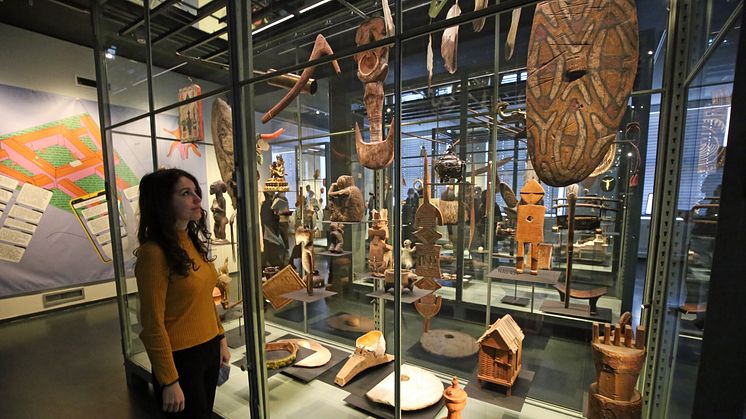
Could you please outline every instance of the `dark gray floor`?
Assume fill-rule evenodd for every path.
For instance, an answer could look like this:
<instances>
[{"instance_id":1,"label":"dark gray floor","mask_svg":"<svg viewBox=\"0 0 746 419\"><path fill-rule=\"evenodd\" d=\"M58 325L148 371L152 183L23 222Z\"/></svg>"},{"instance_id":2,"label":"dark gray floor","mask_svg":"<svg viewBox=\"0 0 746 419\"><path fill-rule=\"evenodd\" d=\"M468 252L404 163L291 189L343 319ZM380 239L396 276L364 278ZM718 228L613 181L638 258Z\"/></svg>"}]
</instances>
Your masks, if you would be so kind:
<instances>
[{"instance_id":1,"label":"dark gray floor","mask_svg":"<svg viewBox=\"0 0 746 419\"><path fill-rule=\"evenodd\" d=\"M24 320L0 324L0 417L17 419L32 418L136 418L143 419L160 417L149 393L142 390L129 390L126 384L121 350L118 317L116 304L113 300L80 308L57 312Z\"/></svg>"}]
</instances>

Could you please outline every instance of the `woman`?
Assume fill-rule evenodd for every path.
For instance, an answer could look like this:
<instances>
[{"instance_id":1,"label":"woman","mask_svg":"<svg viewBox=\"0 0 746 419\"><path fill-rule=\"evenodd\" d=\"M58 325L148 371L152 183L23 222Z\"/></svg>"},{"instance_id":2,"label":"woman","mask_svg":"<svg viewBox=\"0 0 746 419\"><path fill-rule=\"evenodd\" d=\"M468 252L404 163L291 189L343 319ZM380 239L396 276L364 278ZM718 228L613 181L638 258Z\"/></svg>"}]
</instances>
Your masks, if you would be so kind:
<instances>
[{"instance_id":1,"label":"woman","mask_svg":"<svg viewBox=\"0 0 746 419\"><path fill-rule=\"evenodd\" d=\"M195 177L181 169L165 169L148 174L142 178L139 188L140 225L138 231L139 247L136 251L137 261L135 269L139 293L142 329L140 336L152 364L155 392L164 412L179 413L179 417L200 418L211 418L217 380L221 363L229 363L230 356L222 327L213 302L212 293L218 273L208 259L206 243L209 235L206 224L206 213L201 206L202 192Z\"/></svg>"}]
</instances>

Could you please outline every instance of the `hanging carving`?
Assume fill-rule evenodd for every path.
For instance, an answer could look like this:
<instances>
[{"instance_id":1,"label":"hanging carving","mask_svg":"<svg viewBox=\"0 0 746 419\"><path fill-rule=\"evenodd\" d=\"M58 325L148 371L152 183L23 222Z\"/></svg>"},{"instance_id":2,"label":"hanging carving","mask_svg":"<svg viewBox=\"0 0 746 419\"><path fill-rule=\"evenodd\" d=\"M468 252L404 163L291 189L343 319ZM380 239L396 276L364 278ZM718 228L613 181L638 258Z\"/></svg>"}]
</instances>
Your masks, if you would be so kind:
<instances>
[{"instance_id":1,"label":"hanging carving","mask_svg":"<svg viewBox=\"0 0 746 419\"><path fill-rule=\"evenodd\" d=\"M597 167L608 150L627 108L627 102L635 79L638 59L638 28L635 2L631 0L594 0L579 2L569 2L565 0L548 0L536 5L529 45L527 69L528 75L526 91L528 148L535 172L543 182L555 187L566 186L583 180Z\"/></svg>"},{"instance_id":2,"label":"hanging carving","mask_svg":"<svg viewBox=\"0 0 746 419\"><path fill-rule=\"evenodd\" d=\"M281 112L299 95L313 74L316 66L313 66L305 68L300 77L295 84L280 101L275 106L262 116L262 123L266 123ZM325 55L330 55L335 54L326 40L320 33L316 39L310 56L308 61L313 61ZM340 67L335 59L331 63L337 75L341 72Z\"/></svg>"},{"instance_id":3,"label":"hanging carving","mask_svg":"<svg viewBox=\"0 0 746 419\"><path fill-rule=\"evenodd\" d=\"M383 140L383 124L382 113L384 101L384 89L383 84L388 72L388 64L389 46L385 45L380 47L364 51L355 55L355 60L358 67L357 75L360 81L364 83L364 101L369 120L370 132L370 142L365 144L357 122L355 126L355 139L357 155L361 165L374 170L386 167L393 161L394 153L394 145L393 130L391 126L385 140ZM357 47L386 38L386 23L382 17L374 17L362 23L358 29L355 38Z\"/></svg>"}]
</instances>

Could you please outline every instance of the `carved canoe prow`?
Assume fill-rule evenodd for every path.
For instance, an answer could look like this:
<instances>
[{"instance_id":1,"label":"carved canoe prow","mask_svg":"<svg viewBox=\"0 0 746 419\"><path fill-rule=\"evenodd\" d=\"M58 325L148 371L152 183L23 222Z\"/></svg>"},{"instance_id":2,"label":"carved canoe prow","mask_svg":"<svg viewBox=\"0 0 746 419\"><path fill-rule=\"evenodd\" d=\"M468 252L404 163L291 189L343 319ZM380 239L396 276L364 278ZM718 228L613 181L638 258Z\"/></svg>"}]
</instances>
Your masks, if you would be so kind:
<instances>
[{"instance_id":1,"label":"carved canoe prow","mask_svg":"<svg viewBox=\"0 0 746 419\"><path fill-rule=\"evenodd\" d=\"M335 378L335 383L340 386L344 386L362 371L375 366L390 362L394 360L394 356L385 353L385 341L381 332L374 330L367 333L356 340L356 350L350 357Z\"/></svg>"},{"instance_id":2,"label":"carved canoe prow","mask_svg":"<svg viewBox=\"0 0 746 419\"><path fill-rule=\"evenodd\" d=\"M388 166L393 161L394 153L394 148L393 127L390 125L388 134L383 141L365 143L357 123L355 125L355 137L356 151L361 165L374 170L380 169Z\"/></svg>"}]
</instances>

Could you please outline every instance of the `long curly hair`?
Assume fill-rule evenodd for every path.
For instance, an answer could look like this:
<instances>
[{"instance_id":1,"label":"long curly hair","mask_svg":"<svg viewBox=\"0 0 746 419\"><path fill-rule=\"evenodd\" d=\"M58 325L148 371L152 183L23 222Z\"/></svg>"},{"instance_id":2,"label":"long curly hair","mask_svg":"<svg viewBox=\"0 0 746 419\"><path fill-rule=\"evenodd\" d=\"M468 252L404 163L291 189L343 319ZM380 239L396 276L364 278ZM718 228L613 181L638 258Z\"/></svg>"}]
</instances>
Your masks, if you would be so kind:
<instances>
[{"instance_id":1,"label":"long curly hair","mask_svg":"<svg viewBox=\"0 0 746 419\"><path fill-rule=\"evenodd\" d=\"M161 169L145 175L141 180L139 186L139 202L140 218L138 230L138 240L141 245L149 241L156 242L164 252L169 269L169 280L175 275L183 277L188 274L189 269L198 269L197 264L188 255L185 249L180 246L177 233L174 227L176 217L173 205L173 196L174 190L180 178L185 177L192 181L195 185L197 195L202 199L202 191L196 178L184 170L172 168L173 169ZM187 228L187 234L204 261L208 261L208 243L210 235L206 222L207 216L206 210L202 209L199 221L189 221ZM140 252L137 248L135 255Z\"/></svg>"}]
</instances>

